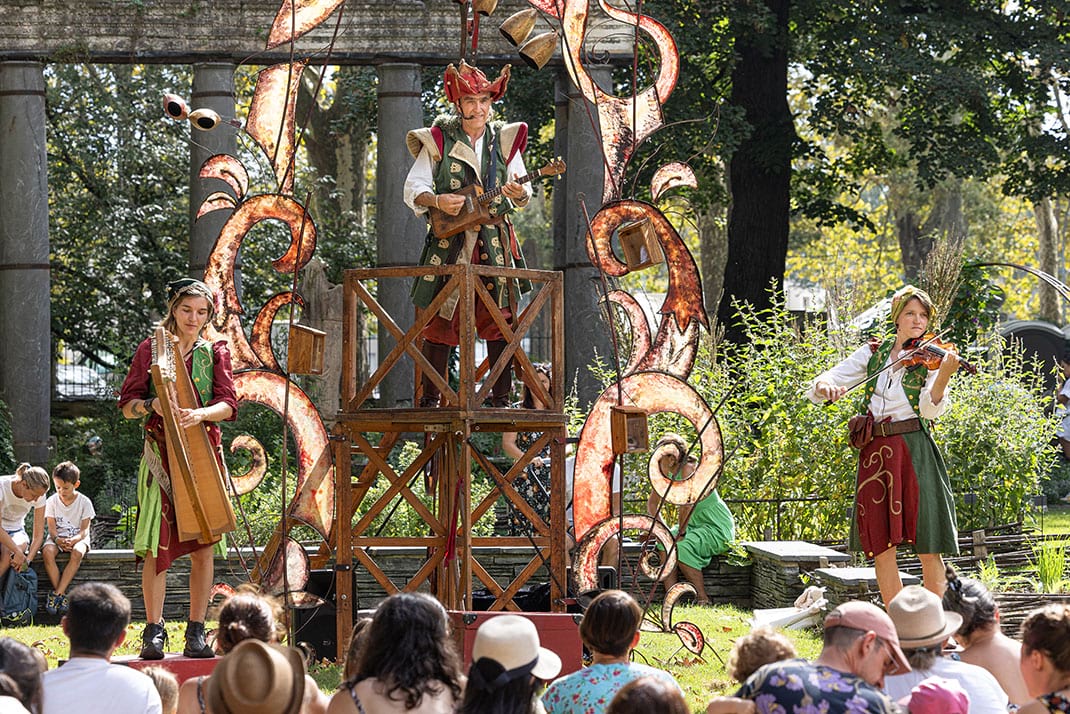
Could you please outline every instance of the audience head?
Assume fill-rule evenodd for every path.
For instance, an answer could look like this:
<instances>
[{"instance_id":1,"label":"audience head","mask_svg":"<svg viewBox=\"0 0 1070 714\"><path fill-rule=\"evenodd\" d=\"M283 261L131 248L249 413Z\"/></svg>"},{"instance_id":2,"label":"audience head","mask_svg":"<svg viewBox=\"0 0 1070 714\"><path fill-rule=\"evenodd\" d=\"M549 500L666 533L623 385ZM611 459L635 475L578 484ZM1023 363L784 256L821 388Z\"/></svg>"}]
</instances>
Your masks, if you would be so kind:
<instances>
[{"instance_id":1,"label":"audience head","mask_svg":"<svg viewBox=\"0 0 1070 714\"><path fill-rule=\"evenodd\" d=\"M737 639L729 655L726 667L731 676L742 684L759 668L764 665L796 657L796 652L792 643L786 636L766 624L754 629L749 633Z\"/></svg>"},{"instance_id":2,"label":"audience head","mask_svg":"<svg viewBox=\"0 0 1070 714\"><path fill-rule=\"evenodd\" d=\"M548 394L552 396L551 389L552 378L550 365L545 363L535 363L533 366L536 377L540 382ZM536 407L536 397L528 385L525 382L522 391L522 408L533 409Z\"/></svg>"},{"instance_id":3,"label":"audience head","mask_svg":"<svg viewBox=\"0 0 1070 714\"><path fill-rule=\"evenodd\" d=\"M163 714L175 714L178 706L179 687L177 679L173 673L161 666L151 666L140 670L151 679L160 696Z\"/></svg>"},{"instance_id":4,"label":"audience head","mask_svg":"<svg viewBox=\"0 0 1070 714\"><path fill-rule=\"evenodd\" d=\"M363 651L367 636L367 629L371 622L371 617L359 617L354 623L348 648L344 666L343 681L348 681L355 675L360 655Z\"/></svg>"},{"instance_id":5,"label":"audience head","mask_svg":"<svg viewBox=\"0 0 1070 714\"><path fill-rule=\"evenodd\" d=\"M958 613L944 611L940 597L921 586L912 585L904 588L888 603L888 614L895 625L901 647L906 653L912 669L925 670L929 669L942 650L943 643L961 627L963 619Z\"/></svg>"},{"instance_id":6,"label":"audience head","mask_svg":"<svg viewBox=\"0 0 1070 714\"><path fill-rule=\"evenodd\" d=\"M225 601L219 611L216 643L221 652L225 654L233 649L238 643L247 639L254 639L264 642L276 642L280 633L278 626L280 620L278 602L272 598L262 595L255 587L242 585L237 592Z\"/></svg>"},{"instance_id":7,"label":"audience head","mask_svg":"<svg viewBox=\"0 0 1070 714\"><path fill-rule=\"evenodd\" d=\"M30 465L29 463L23 462L16 468L16 475L25 487L26 491L23 499L32 502L49 491L50 483L49 475L43 468Z\"/></svg>"},{"instance_id":8,"label":"audience head","mask_svg":"<svg viewBox=\"0 0 1070 714\"><path fill-rule=\"evenodd\" d=\"M248 639L239 643L218 662L205 687L205 697L209 710L214 714L298 714L302 708L304 695L306 668L303 654L295 648L270 644L254 639Z\"/></svg>"},{"instance_id":9,"label":"audience head","mask_svg":"<svg viewBox=\"0 0 1070 714\"><path fill-rule=\"evenodd\" d=\"M999 613L998 606L991 592L978 580L959 577L953 567L949 565L947 569L947 589L943 598L943 607L948 611L959 614L962 618L962 624L955 636L968 640L975 632L989 629L999 623Z\"/></svg>"},{"instance_id":10,"label":"audience head","mask_svg":"<svg viewBox=\"0 0 1070 714\"><path fill-rule=\"evenodd\" d=\"M584 612L579 631L582 640L589 650L602 655L617 656L626 655L635 646L643 616L642 608L630 594L620 590L607 590L596 596Z\"/></svg>"},{"instance_id":11,"label":"audience head","mask_svg":"<svg viewBox=\"0 0 1070 714\"><path fill-rule=\"evenodd\" d=\"M650 676L644 676L631 681L617 692L606 710L606 714L689 714L689 709L680 690L662 679Z\"/></svg>"},{"instance_id":12,"label":"audience head","mask_svg":"<svg viewBox=\"0 0 1070 714\"><path fill-rule=\"evenodd\" d=\"M462 714L474 714L491 711L500 714L526 714L533 711L538 693L544 683L556 677L561 669L561 660L555 653L541 646L536 628L530 620L517 615L496 615L483 622L478 629L473 643L472 660L462 704L458 711Z\"/></svg>"},{"instance_id":13,"label":"audience head","mask_svg":"<svg viewBox=\"0 0 1070 714\"><path fill-rule=\"evenodd\" d=\"M842 654L852 653L854 673L873 685L880 686L885 675L907 673L911 668L901 648L894 624L885 612L871 603L859 601L850 601L840 605L831 611L824 620L824 649L837 651Z\"/></svg>"},{"instance_id":14,"label":"audience head","mask_svg":"<svg viewBox=\"0 0 1070 714\"><path fill-rule=\"evenodd\" d=\"M68 610L62 621L63 628L70 641L71 654L95 654L108 656L123 641L131 614L131 603L115 586L106 583L88 582L74 587L68 594Z\"/></svg>"},{"instance_id":15,"label":"audience head","mask_svg":"<svg viewBox=\"0 0 1070 714\"><path fill-rule=\"evenodd\" d=\"M52 473L52 479L70 484L76 484L80 482L80 470L78 466L70 461L64 461L55 466Z\"/></svg>"},{"instance_id":16,"label":"audience head","mask_svg":"<svg viewBox=\"0 0 1070 714\"><path fill-rule=\"evenodd\" d=\"M362 650L352 675L345 683L350 687L365 679L374 678L387 685L387 696L404 701L407 708L416 708L425 694L435 694L445 687L451 689L456 700L461 696L462 665L453 640L449 633L447 613L437 599L422 593L400 593L388 597L380 603L365 631Z\"/></svg>"},{"instance_id":17,"label":"audience head","mask_svg":"<svg viewBox=\"0 0 1070 714\"><path fill-rule=\"evenodd\" d=\"M922 681L912 689L910 694L899 701L899 705L911 714L969 714L970 698L957 680L948 679L934 676Z\"/></svg>"},{"instance_id":18,"label":"audience head","mask_svg":"<svg viewBox=\"0 0 1070 714\"><path fill-rule=\"evenodd\" d=\"M14 697L28 710L35 713L42 711L42 687L40 659L34 649L9 637L0 637L0 695Z\"/></svg>"},{"instance_id":19,"label":"audience head","mask_svg":"<svg viewBox=\"0 0 1070 714\"><path fill-rule=\"evenodd\" d=\"M1051 690L1052 678L1062 681L1070 671L1070 606L1060 604L1044 606L1030 613L1022 624L1021 629L1022 650L1020 663L1021 671L1030 695L1034 697Z\"/></svg>"}]
</instances>

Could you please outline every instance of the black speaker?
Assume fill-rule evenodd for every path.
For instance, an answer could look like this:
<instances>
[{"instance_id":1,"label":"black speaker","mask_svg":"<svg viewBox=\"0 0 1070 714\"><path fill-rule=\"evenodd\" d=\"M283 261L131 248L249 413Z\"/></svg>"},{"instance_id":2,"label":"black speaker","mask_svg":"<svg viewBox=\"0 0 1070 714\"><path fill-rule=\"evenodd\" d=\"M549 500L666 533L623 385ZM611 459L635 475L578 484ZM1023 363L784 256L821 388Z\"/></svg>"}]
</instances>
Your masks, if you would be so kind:
<instances>
[{"instance_id":1,"label":"black speaker","mask_svg":"<svg viewBox=\"0 0 1070 714\"><path fill-rule=\"evenodd\" d=\"M295 643L299 645L306 645L312 652L316 660L325 660L334 661L337 654L337 613L333 604L326 604L316 608L299 608L293 610L294 632Z\"/></svg>"}]
</instances>

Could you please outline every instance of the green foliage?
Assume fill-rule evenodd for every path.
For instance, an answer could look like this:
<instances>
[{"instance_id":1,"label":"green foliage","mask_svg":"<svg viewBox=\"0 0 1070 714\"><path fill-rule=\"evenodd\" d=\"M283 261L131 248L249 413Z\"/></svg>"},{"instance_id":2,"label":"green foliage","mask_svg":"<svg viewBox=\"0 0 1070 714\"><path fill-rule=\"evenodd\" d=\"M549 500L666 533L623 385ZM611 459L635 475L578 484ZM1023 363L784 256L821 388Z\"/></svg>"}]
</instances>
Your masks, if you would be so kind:
<instances>
[{"instance_id":1,"label":"green foliage","mask_svg":"<svg viewBox=\"0 0 1070 714\"><path fill-rule=\"evenodd\" d=\"M992 282L988 275L988 270L970 262L961 268L957 291L946 316L941 320L942 328L948 329L945 339L963 345L969 345L977 339L978 335L991 332L996 326L1000 318L1000 309L1004 304L1006 297L1004 290Z\"/></svg>"},{"instance_id":2,"label":"green foliage","mask_svg":"<svg viewBox=\"0 0 1070 714\"><path fill-rule=\"evenodd\" d=\"M1045 473L1045 477L1042 481L1042 492L1045 496L1047 504L1051 505L1060 503L1061 499L1070 493L1070 462L1053 453L1048 461L1048 467Z\"/></svg>"},{"instance_id":3,"label":"green foliage","mask_svg":"<svg viewBox=\"0 0 1070 714\"><path fill-rule=\"evenodd\" d=\"M1041 541L1033 544L1033 558L1030 565L1036 570L1037 579L1035 584L1037 589L1043 593L1057 593L1063 590L1067 582L1065 578L1067 541Z\"/></svg>"},{"instance_id":4,"label":"green foliage","mask_svg":"<svg viewBox=\"0 0 1070 714\"><path fill-rule=\"evenodd\" d=\"M3 401L0 401L0 473L13 473L17 464L14 457L13 450L13 438L11 430L11 417L6 405Z\"/></svg>"}]
</instances>

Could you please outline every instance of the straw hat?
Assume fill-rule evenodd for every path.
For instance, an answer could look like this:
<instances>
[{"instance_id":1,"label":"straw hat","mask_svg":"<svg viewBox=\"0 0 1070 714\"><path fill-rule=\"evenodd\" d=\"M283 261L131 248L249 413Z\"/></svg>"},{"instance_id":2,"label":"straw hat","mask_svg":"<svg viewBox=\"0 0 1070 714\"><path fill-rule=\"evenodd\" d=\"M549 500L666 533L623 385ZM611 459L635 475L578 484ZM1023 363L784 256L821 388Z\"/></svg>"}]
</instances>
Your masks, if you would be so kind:
<instances>
[{"instance_id":1,"label":"straw hat","mask_svg":"<svg viewBox=\"0 0 1070 714\"><path fill-rule=\"evenodd\" d=\"M498 615L488 619L478 627L473 645L472 656L473 666L469 684L484 689L495 689L522 676L529 674L539 679L550 680L559 674L562 664L559 656L548 649L541 647L537 630L531 621L518 615ZM488 681L480 668L481 660L488 660L497 664L503 671Z\"/></svg>"},{"instance_id":2,"label":"straw hat","mask_svg":"<svg viewBox=\"0 0 1070 714\"><path fill-rule=\"evenodd\" d=\"M208 709L215 714L298 714L302 706L305 682L305 662L300 650L270 644L250 639L241 642L222 658L209 678L206 686Z\"/></svg>"},{"instance_id":3,"label":"straw hat","mask_svg":"<svg viewBox=\"0 0 1070 714\"><path fill-rule=\"evenodd\" d=\"M945 611L939 596L920 586L913 585L906 587L897 594L888 605L888 613L894 623L899 636L900 645L906 649L919 649L938 644L958 631L962 624L962 616L957 613Z\"/></svg>"}]
</instances>

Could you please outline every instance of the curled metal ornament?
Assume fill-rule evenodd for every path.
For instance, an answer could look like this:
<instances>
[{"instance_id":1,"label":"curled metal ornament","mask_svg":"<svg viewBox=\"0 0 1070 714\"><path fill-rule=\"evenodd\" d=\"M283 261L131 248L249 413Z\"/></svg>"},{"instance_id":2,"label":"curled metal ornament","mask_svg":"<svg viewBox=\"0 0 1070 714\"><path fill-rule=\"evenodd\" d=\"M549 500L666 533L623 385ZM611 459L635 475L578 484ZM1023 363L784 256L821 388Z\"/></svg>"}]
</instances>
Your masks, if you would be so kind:
<instances>
[{"instance_id":1,"label":"curled metal ornament","mask_svg":"<svg viewBox=\"0 0 1070 714\"><path fill-rule=\"evenodd\" d=\"M232 207L236 206L237 202L243 200L248 191L249 177L244 165L234 157L226 154L218 154L209 158L202 165L198 175L203 179L216 179L223 182L230 188L232 197ZM204 211L203 207L198 213L198 218ZM218 196L214 192L211 196Z\"/></svg>"},{"instance_id":2,"label":"curled metal ornament","mask_svg":"<svg viewBox=\"0 0 1070 714\"><path fill-rule=\"evenodd\" d=\"M649 414L664 412L676 413L688 419L701 434L701 459L694 474L685 481L673 481L660 475L651 479L653 489L672 504L692 503L716 485L723 456L723 448L719 426L702 397L687 383L671 375L657 372L640 372L622 379L621 388L627 404L641 407ZM610 420L611 408L617 404L617 386L611 385L595 402L582 429L575 463L573 501L576 537L581 539L590 527L610 515L610 481L614 460Z\"/></svg>"},{"instance_id":3,"label":"curled metal ornament","mask_svg":"<svg viewBox=\"0 0 1070 714\"><path fill-rule=\"evenodd\" d=\"M305 303L301 296L288 291L276 295L269 299L261 308L254 322L252 333L250 337L250 345L263 366L274 371L282 372L271 343L271 328L280 309L296 305L304 307Z\"/></svg>"},{"instance_id":4,"label":"curled metal ornament","mask_svg":"<svg viewBox=\"0 0 1070 714\"><path fill-rule=\"evenodd\" d=\"M658 201L665 192L674 188L683 187L697 188L697 179L693 170L688 164L681 162L673 162L662 166L656 171L650 182L651 200Z\"/></svg>"},{"instance_id":5,"label":"curled metal ornament","mask_svg":"<svg viewBox=\"0 0 1070 714\"><path fill-rule=\"evenodd\" d=\"M267 470L267 457L266 452L262 444L252 436L243 434L235 437L231 442L230 452L246 451L249 455L250 465L245 473L238 475L231 474L231 479L236 495L243 495L251 492L262 482Z\"/></svg>"},{"instance_id":6,"label":"curled metal ornament","mask_svg":"<svg viewBox=\"0 0 1070 714\"><path fill-rule=\"evenodd\" d=\"M300 37L326 20L334 10L343 4L344 0L284 0L274 20L267 39L266 49L270 50L284 44L295 41Z\"/></svg>"},{"instance_id":7,"label":"curled metal ornament","mask_svg":"<svg viewBox=\"0 0 1070 714\"><path fill-rule=\"evenodd\" d=\"M259 73L253 99L248 116L245 130L261 148L272 166L277 184L277 192L288 195L292 194L294 177L295 134L295 120L297 97L300 88L302 75L308 62L296 62L292 64L280 64L264 69Z\"/></svg>"},{"instance_id":8,"label":"curled metal ornament","mask_svg":"<svg viewBox=\"0 0 1070 714\"><path fill-rule=\"evenodd\" d=\"M572 565L572 584L576 593L583 593L599 588L597 573L599 562L599 555L604 545L618 533L622 520L613 516L593 525L578 542ZM675 543L671 531L659 520L650 515L623 515L623 525L625 532L634 530L650 533L664 549L666 562L655 566L651 560L659 555L651 552L644 553L639 562L639 567L646 576L655 579L666 576L676 567Z\"/></svg>"},{"instance_id":9,"label":"curled metal ornament","mask_svg":"<svg viewBox=\"0 0 1070 714\"><path fill-rule=\"evenodd\" d=\"M303 589L308 581L310 570L310 563L305 549L296 541L287 537L284 546L278 549L271 557L267 568L261 571L260 588L265 592L272 595L279 595Z\"/></svg>"}]
</instances>

